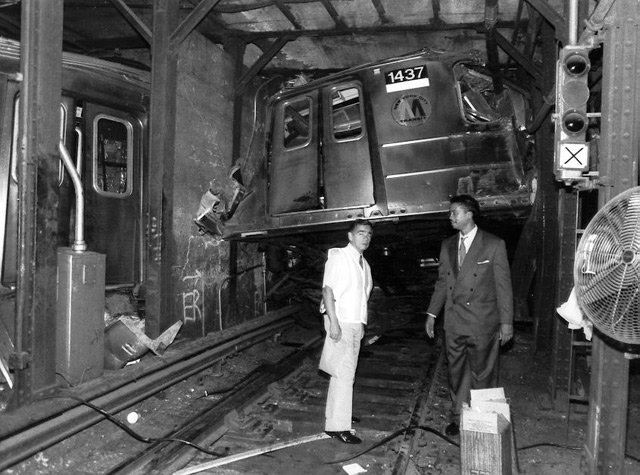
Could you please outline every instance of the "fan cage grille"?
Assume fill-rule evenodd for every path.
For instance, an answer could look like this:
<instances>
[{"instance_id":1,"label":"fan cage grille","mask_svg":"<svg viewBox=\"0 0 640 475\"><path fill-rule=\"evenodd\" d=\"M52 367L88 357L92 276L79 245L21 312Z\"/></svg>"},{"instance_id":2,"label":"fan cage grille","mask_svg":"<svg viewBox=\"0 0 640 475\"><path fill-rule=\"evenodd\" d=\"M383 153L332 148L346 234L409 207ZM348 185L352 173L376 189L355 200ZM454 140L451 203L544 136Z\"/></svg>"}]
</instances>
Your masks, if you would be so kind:
<instances>
[{"instance_id":1,"label":"fan cage grille","mask_svg":"<svg viewBox=\"0 0 640 475\"><path fill-rule=\"evenodd\" d=\"M574 267L574 284L579 305L585 315L599 331L620 342L640 345L640 187L634 187L616 196L601 208L587 226L578 246Z\"/></svg>"}]
</instances>

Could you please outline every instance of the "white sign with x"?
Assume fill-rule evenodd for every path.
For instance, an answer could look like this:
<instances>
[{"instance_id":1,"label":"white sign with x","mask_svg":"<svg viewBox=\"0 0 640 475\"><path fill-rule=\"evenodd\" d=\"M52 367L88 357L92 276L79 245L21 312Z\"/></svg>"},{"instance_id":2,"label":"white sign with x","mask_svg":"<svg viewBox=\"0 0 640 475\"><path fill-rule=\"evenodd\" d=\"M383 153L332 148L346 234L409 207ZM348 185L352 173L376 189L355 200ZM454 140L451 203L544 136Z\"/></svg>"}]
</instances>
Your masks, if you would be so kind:
<instances>
[{"instance_id":1,"label":"white sign with x","mask_svg":"<svg viewBox=\"0 0 640 475\"><path fill-rule=\"evenodd\" d=\"M558 144L559 150L559 156L558 165L560 169L573 170L580 170L588 168L589 158L589 144L584 142L577 143L561 142Z\"/></svg>"}]
</instances>

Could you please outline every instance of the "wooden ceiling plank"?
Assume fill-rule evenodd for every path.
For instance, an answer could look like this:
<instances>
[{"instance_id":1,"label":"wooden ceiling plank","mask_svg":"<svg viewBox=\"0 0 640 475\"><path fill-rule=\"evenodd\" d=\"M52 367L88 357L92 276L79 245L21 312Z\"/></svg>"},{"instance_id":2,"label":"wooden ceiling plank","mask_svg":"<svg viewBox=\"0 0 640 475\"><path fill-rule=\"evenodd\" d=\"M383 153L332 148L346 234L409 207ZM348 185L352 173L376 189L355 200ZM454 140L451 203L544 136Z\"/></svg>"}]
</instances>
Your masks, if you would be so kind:
<instances>
[{"instance_id":1,"label":"wooden ceiling plank","mask_svg":"<svg viewBox=\"0 0 640 475\"><path fill-rule=\"evenodd\" d=\"M274 41L269 49L263 53L259 59L250 67L240 79L237 93L241 93L247 85L260 70L292 39L285 35Z\"/></svg>"},{"instance_id":2,"label":"wooden ceiling plank","mask_svg":"<svg viewBox=\"0 0 640 475\"><path fill-rule=\"evenodd\" d=\"M414 33L438 31L471 30L484 33L486 29L484 23L472 22L474 23L462 23L450 24L442 22L437 24L428 23L430 24L380 25L371 27L367 27L340 29L335 28L327 29L307 29L298 31L294 30L277 30L253 32L228 30L227 35L230 37L235 36L243 38L248 43L253 43L260 39L280 37L286 34L292 38L307 37L338 36L361 35L375 35L387 33L397 33L410 32ZM496 25L496 29L510 29L514 27L514 21L498 21ZM523 20L523 24L528 23Z\"/></svg>"},{"instance_id":3,"label":"wooden ceiling plank","mask_svg":"<svg viewBox=\"0 0 640 475\"><path fill-rule=\"evenodd\" d=\"M202 0L182 22L170 36L170 40L172 47L176 47L181 44L184 40L212 10L221 0Z\"/></svg>"},{"instance_id":4,"label":"wooden ceiling plank","mask_svg":"<svg viewBox=\"0 0 640 475\"><path fill-rule=\"evenodd\" d=\"M327 12L331 17L335 23L337 27L342 29L346 28L346 25L333 6L329 0L319 0L324 7Z\"/></svg>"},{"instance_id":5,"label":"wooden ceiling plank","mask_svg":"<svg viewBox=\"0 0 640 475\"><path fill-rule=\"evenodd\" d=\"M568 40L568 26L565 18L561 15L545 0L526 0L538 13L554 27L555 31L555 37L563 44L567 44Z\"/></svg>"},{"instance_id":6,"label":"wooden ceiling plank","mask_svg":"<svg viewBox=\"0 0 640 475\"><path fill-rule=\"evenodd\" d=\"M125 4L124 0L110 0L113 5L125 19L147 43L150 47L152 39L152 32L140 18Z\"/></svg>"},{"instance_id":7,"label":"wooden ceiling plank","mask_svg":"<svg viewBox=\"0 0 640 475\"><path fill-rule=\"evenodd\" d=\"M534 80L540 84L542 77L541 72L537 66L513 46L511 42L496 30L495 34L495 38L498 45L502 49L530 74L534 79Z\"/></svg>"},{"instance_id":8,"label":"wooden ceiling plank","mask_svg":"<svg viewBox=\"0 0 640 475\"><path fill-rule=\"evenodd\" d=\"M274 4L293 26L297 30L302 30L302 26L295 17L288 6L284 1L280 0L274 0Z\"/></svg>"}]
</instances>

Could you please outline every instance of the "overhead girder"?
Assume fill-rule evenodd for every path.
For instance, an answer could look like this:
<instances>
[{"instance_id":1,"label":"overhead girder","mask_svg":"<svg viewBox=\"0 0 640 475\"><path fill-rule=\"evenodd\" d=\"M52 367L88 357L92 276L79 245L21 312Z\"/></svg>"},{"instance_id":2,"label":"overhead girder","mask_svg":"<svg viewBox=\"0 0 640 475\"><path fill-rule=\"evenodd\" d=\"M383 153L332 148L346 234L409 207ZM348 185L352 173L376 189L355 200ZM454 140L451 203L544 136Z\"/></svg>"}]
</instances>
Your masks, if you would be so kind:
<instances>
[{"instance_id":1,"label":"overhead girder","mask_svg":"<svg viewBox=\"0 0 640 475\"><path fill-rule=\"evenodd\" d=\"M114 6L125 19L147 43L147 44L151 46L152 36L151 30L146 25L126 4L123 0L110 0Z\"/></svg>"},{"instance_id":2,"label":"overhead girder","mask_svg":"<svg viewBox=\"0 0 640 475\"><path fill-rule=\"evenodd\" d=\"M329 0L320 0L320 1L325 9L336 25L337 29L343 29L347 28L347 26L337 12Z\"/></svg>"},{"instance_id":3,"label":"overhead girder","mask_svg":"<svg viewBox=\"0 0 640 475\"><path fill-rule=\"evenodd\" d=\"M568 40L568 36L567 25L564 16L559 13L545 0L526 0L542 17L552 25L555 31L556 38L563 44L567 44Z\"/></svg>"}]
</instances>

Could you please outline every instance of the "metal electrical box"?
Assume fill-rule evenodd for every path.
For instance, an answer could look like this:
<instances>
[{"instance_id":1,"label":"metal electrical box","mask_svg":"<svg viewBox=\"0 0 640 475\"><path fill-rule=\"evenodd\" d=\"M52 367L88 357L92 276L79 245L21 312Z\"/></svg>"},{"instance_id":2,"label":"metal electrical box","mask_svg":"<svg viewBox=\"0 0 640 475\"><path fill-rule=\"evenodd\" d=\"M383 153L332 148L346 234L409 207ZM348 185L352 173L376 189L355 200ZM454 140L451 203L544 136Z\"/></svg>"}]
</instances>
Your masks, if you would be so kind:
<instances>
[{"instance_id":1,"label":"metal electrical box","mask_svg":"<svg viewBox=\"0 0 640 475\"><path fill-rule=\"evenodd\" d=\"M102 376L104 369L104 318L105 296L105 255L89 251L78 252L68 248L58 248L58 254L56 347L56 363L57 371L71 386Z\"/></svg>"}]
</instances>

